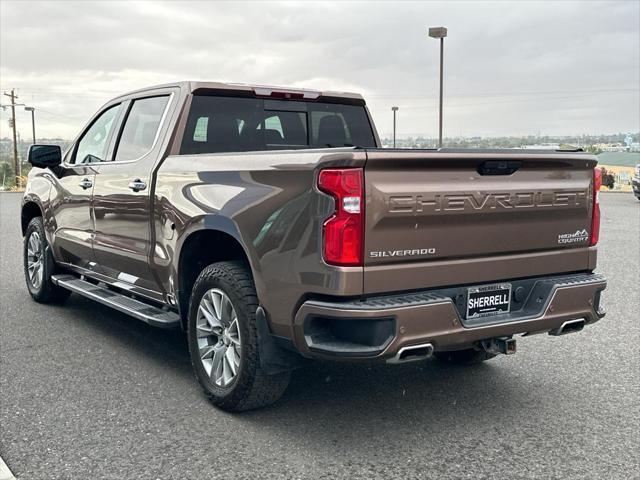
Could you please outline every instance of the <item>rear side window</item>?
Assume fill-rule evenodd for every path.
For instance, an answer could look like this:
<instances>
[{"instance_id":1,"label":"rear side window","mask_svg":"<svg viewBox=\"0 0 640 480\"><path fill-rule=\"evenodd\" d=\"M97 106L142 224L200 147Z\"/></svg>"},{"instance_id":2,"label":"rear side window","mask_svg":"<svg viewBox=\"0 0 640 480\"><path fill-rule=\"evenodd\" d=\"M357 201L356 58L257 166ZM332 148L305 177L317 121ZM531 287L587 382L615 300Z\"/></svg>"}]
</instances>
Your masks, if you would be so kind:
<instances>
[{"instance_id":1,"label":"rear side window","mask_svg":"<svg viewBox=\"0 0 640 480\"><path fill-rule=\"evenodd\" d=\"M180 153L187 154L254 151L277 149L296 149L352 146L375 147L375 142L371 126L363 106L297 101L268 100L249 98L206 96L194 96L186 125Z\"/></svg>"},{"instance_id":2,"label":"rear side window","mask_svg":"<svg viewBox=\"0 0 640 480\"><path fill-rule=\"evenodd\" d=\"M116 151L115 161L131 160L139 158L143 156L151 150L155 141L163 114L169 100L169 96L154 97L139 99L134 101L129 110Z\"/></svg>"}]
</instances>

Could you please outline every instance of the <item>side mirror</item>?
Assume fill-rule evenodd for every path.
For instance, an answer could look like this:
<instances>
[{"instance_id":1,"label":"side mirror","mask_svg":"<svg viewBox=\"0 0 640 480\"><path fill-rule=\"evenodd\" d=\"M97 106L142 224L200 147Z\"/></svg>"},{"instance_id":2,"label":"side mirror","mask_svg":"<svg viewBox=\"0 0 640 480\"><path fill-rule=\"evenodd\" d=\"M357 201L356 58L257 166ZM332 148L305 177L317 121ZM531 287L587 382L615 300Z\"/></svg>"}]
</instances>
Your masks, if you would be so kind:
<instances>
[{"instance_id":1,"label":"side mirror","mask_svg":"<svg viewBox=\"0 0 640 480\"><path fill-rule=\"evenodd\" d=\"M35 167L44 168L52 168L60 165L62 161L62 155L60 146L56 145L31 145L28 152L28 162Z\"/></svg>"}]
</instances>

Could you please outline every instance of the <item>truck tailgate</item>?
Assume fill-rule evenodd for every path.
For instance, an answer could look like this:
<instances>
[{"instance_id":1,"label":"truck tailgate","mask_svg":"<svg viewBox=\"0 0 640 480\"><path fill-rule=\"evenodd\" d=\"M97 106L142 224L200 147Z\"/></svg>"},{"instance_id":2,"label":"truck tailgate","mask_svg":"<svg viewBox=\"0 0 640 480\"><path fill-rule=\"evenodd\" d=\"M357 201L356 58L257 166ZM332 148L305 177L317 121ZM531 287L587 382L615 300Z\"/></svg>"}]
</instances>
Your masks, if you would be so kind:
<instances>
[{"instance_id":1,"label":"truck tailgate","mask_svg":"<svg viewBox=\"0 0 640 480\"><path fill-rule=\"evenodd\" d=\"M473 283L481 279L496 280L490 271L475 271L492 265L491 259L504 262L506 256L522 257L555 258L535 274L553 273L561 268L587 269L588 262L592 208L592 186L595 158L591 155L571 153L477 153L377 150L369 151L365 171L366 194L365 223L365 292L383 290L377 286L381 278L386 278L394 289L415 289L444 284L448 278L435 278L416 266L438 265L437 272L445 272L448 264L461 271L455 282ZM394 282L394 274L416 272L399 282ZM532 275L523 269L513 268L513 277ZM465 263L468 267L468 282L463 279Z\"/></svg>"}]
</instances>

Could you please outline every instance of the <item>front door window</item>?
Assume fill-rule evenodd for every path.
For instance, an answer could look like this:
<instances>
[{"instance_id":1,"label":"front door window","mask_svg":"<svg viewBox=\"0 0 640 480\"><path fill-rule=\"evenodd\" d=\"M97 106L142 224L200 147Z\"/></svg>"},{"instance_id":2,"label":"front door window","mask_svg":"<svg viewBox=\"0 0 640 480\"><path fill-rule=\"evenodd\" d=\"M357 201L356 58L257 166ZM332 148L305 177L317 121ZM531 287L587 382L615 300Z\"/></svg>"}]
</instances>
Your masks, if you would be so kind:
<instances>
[{"instance_id":1,"label":"front door window","mask_svg":"<svg viewBox=\"0 0 640 480\"><path fill-rule=\"evenodd\" d=\"M109 108L98 117L84 134L80 140L74 157L72 163L77 164L84 164L105 161L108 149L108 141L116 119L121 107L121 103Z\"/></svg>"}]
</instances>

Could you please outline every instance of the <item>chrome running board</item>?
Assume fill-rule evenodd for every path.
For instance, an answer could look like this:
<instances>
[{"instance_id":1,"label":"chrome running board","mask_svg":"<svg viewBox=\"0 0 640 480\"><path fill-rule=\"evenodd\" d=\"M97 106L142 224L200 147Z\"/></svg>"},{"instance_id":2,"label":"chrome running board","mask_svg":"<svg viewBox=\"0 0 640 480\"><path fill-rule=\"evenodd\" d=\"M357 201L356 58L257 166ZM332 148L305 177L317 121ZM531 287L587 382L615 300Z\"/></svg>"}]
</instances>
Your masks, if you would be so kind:
<instances>
[{"instance_id":1,"label":"chrome running board","mask_svg":"<svg viewBox=\"0 0 640 480\"><path fill-rule=\"evenodd\" d=\"M172 328L179 327L180 323L180 317L176 312L164 310L144 302L119 293L104 286L98 285L81 279L72 275L64 274L66 275L54 275L50 278L54 284L136 318L145 322L154 327L167 328Z\"/></svg>"}]
</instances>

